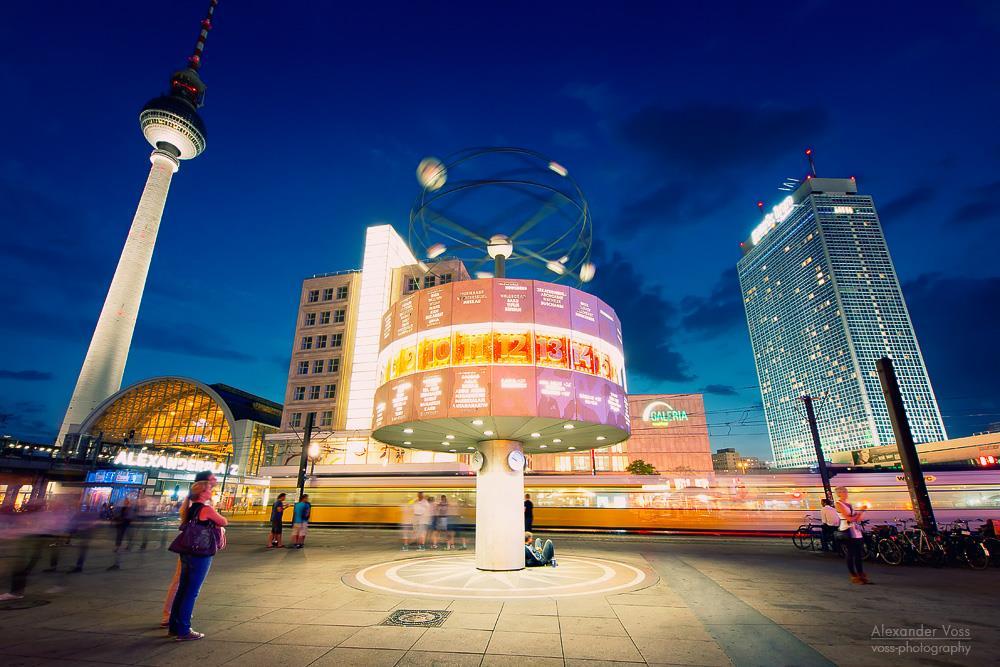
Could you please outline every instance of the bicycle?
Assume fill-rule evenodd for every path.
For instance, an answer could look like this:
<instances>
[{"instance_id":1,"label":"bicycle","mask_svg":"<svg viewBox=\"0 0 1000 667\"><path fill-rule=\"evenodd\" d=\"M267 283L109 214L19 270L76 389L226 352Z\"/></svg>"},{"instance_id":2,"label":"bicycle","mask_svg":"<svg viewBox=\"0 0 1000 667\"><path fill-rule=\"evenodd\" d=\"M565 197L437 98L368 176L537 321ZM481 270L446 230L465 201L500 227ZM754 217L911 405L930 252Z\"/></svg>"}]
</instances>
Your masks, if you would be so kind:
<instances>
[{"instance_id":1,"label":"bicycle","mask_svg":"<svg viewBox=\"0 0 1000 667\"><path fill-rule=\"evenodd\" d=\"M990 563L990 551L984 543L984 538L981 531L970 529L969 520L963 519L957 519L949 525L945 526L942 531L945 549L950 559L962 561L971 568L977 570L987 569Z\"/></svg>"},{"instance_id":2,"label":"bicycle","mask_svg":"<svg viewBox=\"0 0 1000 667\"><path fill-rule=\"evenodd\" d=\"M806 514L805 518L807 523L799 526L792 537L793 545L800 550L815 550L817 540L821 540L819 530L822 524L814 523L815 517Z\"/></svg>"},{"instance_id":3,"label":"bicycle","mask_svg":"<svg viewBox=\"0 0 1000 667\"><path fill-rule=\"evenodd\" d=\"M870 532L867 528L869 520L862 520L858 524L862 534L864 553L863 558L867 561L873 561L877 560L879 556L878 549L878 543L884 532L882 530L889 527L885 526L876 526ZM838 553L842 556L846 558L846 544L834 537Z\"/></svg>"},{"instance_id":4,"label":"bicycle","mask_svg":"<svg viewBox=\"0 0 1000 667\"><path fill-rule=\"evenodd\" d=\"M884 562L890 565L900 565L906 560L918 560L933 567L942 567L948 558L940 535L932 536L920 526L906 527L915 521L908 519L896 519L895 522L903 527L897 534L881 538L878 542L878 553Z\"/></svg>"}]
</instances>

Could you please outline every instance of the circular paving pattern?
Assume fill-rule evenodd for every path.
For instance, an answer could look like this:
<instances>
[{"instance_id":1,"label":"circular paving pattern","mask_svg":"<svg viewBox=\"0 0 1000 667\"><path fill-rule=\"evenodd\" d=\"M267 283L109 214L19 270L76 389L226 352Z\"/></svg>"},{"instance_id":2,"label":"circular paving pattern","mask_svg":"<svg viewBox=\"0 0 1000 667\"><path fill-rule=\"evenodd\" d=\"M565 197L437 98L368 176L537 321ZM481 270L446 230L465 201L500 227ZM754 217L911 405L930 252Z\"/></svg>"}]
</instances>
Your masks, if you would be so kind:
<instances>
[{"instance_id":1,"label":"circular paving pattern","mask_svg":"<svg viewBox=\"0 0 1000 667\"><path fill-rule=\"evenodd\" d=\"M474 554L405 559L372 565L344 578L345 583L353 587L374 592L453 599L511 599L556 598L620 593L647 587L657 582L657 576L650 570L610 560L572 555L557 557L558 567L538 567L509 572L489 572L476 569Z\"/></svg>"}]
</instances>

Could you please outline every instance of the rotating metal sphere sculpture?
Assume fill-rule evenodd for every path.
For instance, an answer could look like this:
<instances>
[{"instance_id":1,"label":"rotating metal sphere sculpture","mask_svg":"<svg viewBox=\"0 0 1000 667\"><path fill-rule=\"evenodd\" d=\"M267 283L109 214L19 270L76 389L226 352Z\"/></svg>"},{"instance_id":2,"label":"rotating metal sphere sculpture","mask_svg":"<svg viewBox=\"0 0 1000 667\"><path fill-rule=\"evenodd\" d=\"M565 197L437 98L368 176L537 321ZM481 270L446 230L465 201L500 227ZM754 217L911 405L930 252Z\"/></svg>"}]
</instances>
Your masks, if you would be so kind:
<instances>
[{"instance_id":1,"label":"rotating metal sphere sculpture","mask_svg":"<svg viewBox=\"0 0 1000 667\"><path fill-rule=\"evenodd\" d=\"M561 164L535 151L512 147L490 147L463 150L442 160L432 157L421 160L416 173L421 190L410 212L409 242L414 251L426 259L435 259L443 255L463 260L471 274L481 277L489 276L490 263L500 254L508 267L514 269L519 277L535 277L555 282L589 282L597 271L591 259L592 222L588 203L580 187Z\"/></svg>"}]
</instances>

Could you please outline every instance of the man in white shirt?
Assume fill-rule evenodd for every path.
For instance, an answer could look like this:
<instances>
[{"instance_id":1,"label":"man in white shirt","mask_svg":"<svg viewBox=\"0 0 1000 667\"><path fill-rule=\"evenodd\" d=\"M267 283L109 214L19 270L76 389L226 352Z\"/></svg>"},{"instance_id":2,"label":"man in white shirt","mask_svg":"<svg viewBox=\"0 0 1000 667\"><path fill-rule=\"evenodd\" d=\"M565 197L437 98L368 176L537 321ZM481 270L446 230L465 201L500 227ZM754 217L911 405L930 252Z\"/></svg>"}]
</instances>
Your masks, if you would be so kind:
<instances>
[{"instance_id":1,"label":"man in white shirt","mask_svg":"<svg viewBox=\"0 0 1000 667\"><path fill-rule=\"evenodd\" d=\"M821 546L821 551L831 551L834 546L835 533L840 523L840 517L829 498L823 498L821 502L822 504L821 517L822 521Z\"/></svg>"}]
</instances>

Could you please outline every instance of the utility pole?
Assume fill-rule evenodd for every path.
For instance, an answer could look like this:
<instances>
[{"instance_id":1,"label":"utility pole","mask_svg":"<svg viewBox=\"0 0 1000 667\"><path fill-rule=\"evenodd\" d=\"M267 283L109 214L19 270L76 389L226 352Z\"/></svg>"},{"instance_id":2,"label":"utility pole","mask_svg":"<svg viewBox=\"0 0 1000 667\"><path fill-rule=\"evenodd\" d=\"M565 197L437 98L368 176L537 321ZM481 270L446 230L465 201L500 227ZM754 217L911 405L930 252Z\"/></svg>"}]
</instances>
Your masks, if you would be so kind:
<instances>
[{"instance_id":1,"label":"utility pole","mask_svg":"<svg viewBox=\"0 0 1000 667\"><path fill-rule=\"evenodd\" d=\"M910 495L916 522L927 532L934 535L937 531L937 526L925 480L922 471L903 402L892 360L886 356L876 361L876 367L893 431L905 479Z\"/></svg>"},{"instance_id":2,"label":"utility pole","mask_svg":"<svg viewBox=\"0 0 1000 667\"><path fill-rule=\"evenodd\" d=\"M306 413L304 429L298 475L298 484L299 498L304 492L304 488L306 469L311 436L315 415L314 411Z\"/></svg>"},{"instance_id":3,"label":"utility pole","mask_svg":"<svg viewBox=\"0 0 1000 667\"><path fill-rule=\"evenodd\" d=\"M830 477L822 449L813 403L813 398L807 394L800 397L804 404L817 459L818 468L823 485L826 498L832 502L833 496L830 481Z\"/></svg>"}]
</instances>

